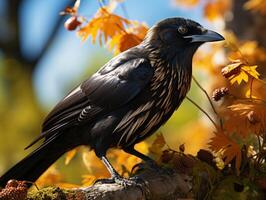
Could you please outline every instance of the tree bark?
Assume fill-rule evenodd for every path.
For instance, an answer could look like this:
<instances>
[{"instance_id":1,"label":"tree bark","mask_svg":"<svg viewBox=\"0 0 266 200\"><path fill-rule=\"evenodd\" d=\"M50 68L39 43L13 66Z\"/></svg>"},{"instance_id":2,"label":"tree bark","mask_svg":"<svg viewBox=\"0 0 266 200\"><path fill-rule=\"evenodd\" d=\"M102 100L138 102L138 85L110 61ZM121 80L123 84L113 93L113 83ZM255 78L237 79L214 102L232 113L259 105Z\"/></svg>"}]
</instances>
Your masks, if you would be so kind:
<instances>
[{"instance_id":1,"label":"tree bark","mask_svg":"<svg viewBox=\"0 0 266 200\"><path fill-rule=\"evenodd\" d=\"M147 169L141 173L131 178L138 178L140 183L136 185L124 186L115 183L107 184L97 183L94 185L87 188L69 189L67 190L58 188L50 187L28 193L27 200L44 199L58 200L67 199L94 200L124 200L122 199L131 200L146 200L150 199L155 200L174 200L181 199L188 196L192 188L192 178L187 175L174 172L164 171L159 172L155 170Z\"/></svg>"}]
</instances>

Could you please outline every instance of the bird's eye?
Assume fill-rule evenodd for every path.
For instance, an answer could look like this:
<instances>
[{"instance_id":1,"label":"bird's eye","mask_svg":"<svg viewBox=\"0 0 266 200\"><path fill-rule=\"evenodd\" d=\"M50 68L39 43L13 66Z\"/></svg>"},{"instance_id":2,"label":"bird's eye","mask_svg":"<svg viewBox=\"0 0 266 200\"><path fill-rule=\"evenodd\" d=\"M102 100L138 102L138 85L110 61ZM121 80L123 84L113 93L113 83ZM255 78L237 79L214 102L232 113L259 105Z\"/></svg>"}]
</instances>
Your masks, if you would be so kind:
<instances>
[{"instance_id":1,"label":"bird's eye","mask_svg":"<svg viewBox=\"0 0 266 200\"><path fill-rule=\"evenodd\" d=\"M184 34L187 33L188 30L187 29L185 26L180 26L178 27L178 31L180 34Z\"/></svg>"}]
</instances>

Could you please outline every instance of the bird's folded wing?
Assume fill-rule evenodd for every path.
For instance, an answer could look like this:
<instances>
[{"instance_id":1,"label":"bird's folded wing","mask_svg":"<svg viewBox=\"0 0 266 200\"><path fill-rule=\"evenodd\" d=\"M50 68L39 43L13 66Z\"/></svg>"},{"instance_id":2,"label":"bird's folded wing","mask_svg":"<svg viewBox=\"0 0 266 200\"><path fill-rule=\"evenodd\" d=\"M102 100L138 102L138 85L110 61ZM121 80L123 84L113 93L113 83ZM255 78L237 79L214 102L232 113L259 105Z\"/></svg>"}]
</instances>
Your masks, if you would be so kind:
<instances>
[{"instance_id":1,"label":"bird's folded wing","mask_svg":"<svg viewBox=\"0 0 266 200\"><path fill-rule=\"evenodd\" d=\"M28 147L45 137L46 139L55 134L60 130L79 123L89 121L96 118L101 114L105 114L119 108L129 102L143 90L151 79L153 74L153 69L147 59L141 58L137 58L119 63L112 60L104 66L89 79L85 81L79 86L71 92L61 101L57 104L53 110L49 113L44 122L41 136L32 142Z\"/></svg>"}]
</instances>

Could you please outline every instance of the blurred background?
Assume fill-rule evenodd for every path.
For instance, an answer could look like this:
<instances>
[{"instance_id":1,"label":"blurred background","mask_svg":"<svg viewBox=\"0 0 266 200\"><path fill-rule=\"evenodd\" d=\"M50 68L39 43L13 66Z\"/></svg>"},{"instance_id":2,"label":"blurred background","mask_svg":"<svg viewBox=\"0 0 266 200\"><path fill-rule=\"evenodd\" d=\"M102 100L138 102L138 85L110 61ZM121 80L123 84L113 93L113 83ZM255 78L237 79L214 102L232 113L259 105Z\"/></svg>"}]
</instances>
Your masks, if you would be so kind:
<instances>
[{"instance_id":1,"label":"blurred background","mask_svg":"<svg viewBox=\"0 0 266 200\"><path fill-rule=\"evenodd\" d=\"M98 44L92 44L90 40L82 42L75 32L67 31L64 27L66 17L58 14L68 6L73 6L74 0L48 0L44 1L32 0L0 0L0 175L32 150L23 150L33 139L39 135L43 119L56 103L61 99L74 87L87 78L111 58L114 54ZM221 14L221 7L213 7L208 11L216 13L221 17L214 20L208 20L204 11L205 1L190 0L183 5L181 0L144 0L126 0L121 2L116 9L115 13L126 18L146 23L149 27L158 21L168 17L178 16L192 19L213 30L221 31L228 27L242 39L255 39L265 46L265 34L259 34L251 30L259 27L261 31L265 30L265 26L260 26L256 23L261 23L258 14L250 13L242 8L245 1L225 1L227 6ZM199 149L207 146L208 139L212 133L212 125L204 115L191 103L186 100L169 121L158 131L163 134L168 145L174 149L178 149L178 145L185 144L186 152L196 154ZM60 159L56 165L63 177L64 181L79 184L82 174L90 173L82 161L82 157L79 153L68 166L64 165L64 158ZM210 75L210 71L217 74L215 69L207 69L203 62L204 55L208 55L208 45L203 45L201 52L207 52L199 54L196 61L199 65L194 68L194 75L207 90L211 90L215 78ZM81 0L79 11L84 17L90 19L99 8L99 2L95 0ZM200 90L193 83L189 96L201 106L211 113L207 100ZM212 62L220 66L224 61L224 55L219 50ZM240 29L249 23L249 31ZM145 144L149 145L153 137ZM245 21L240 19L247 16ZM241 26L236 25L241 21Z\"/></svg>"}]
</instances>

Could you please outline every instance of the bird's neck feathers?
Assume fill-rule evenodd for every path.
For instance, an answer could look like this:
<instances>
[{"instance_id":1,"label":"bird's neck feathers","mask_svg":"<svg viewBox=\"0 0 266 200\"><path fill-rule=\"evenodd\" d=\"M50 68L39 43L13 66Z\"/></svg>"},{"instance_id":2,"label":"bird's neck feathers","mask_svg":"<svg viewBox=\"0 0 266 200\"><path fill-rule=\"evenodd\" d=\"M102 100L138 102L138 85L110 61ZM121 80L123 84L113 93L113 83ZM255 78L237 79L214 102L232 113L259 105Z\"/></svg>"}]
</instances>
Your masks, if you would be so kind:
<instances>
[{"instance_id":1,"label":"bird's neck feathers","mask_svg":"<svg viewBox=\"0 0 266 200\"><path fill-rule=\"evenodd\" d=\"M173 47L169 47L163 46L165 47L160 47L154 43L146 42L144 42L141 44L147 51L148 58L152 61L160 60L167 64L167 66L171 66L180 70L183 70L189 72L187 73L192 73L192 62L193 56L196 51L198 47L197 45L184 48L182 50L178 50Z\"/></svg>"}]
</instances>

